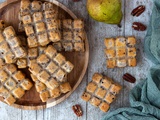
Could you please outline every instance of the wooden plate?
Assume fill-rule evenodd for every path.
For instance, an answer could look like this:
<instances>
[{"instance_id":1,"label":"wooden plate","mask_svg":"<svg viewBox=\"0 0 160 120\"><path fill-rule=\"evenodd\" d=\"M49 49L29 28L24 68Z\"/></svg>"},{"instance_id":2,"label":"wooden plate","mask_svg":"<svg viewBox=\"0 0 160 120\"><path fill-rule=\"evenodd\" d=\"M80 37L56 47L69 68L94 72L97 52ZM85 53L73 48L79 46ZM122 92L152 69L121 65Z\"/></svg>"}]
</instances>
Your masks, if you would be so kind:
<instances>
[{"instance_id":1,"label":"wooden plate","mask_svg":"<svg viewBox=\"0 0 160 120\"><path fill-rule=\"evenodd\" d=\"M86 71L88 65L89 55L89 47L87 38L86 37L85 46L85 50L87 50L83 53L79 52L63 52L62 54L70 61L74 64L74 69L68 76L68 80L73 88L72 91L66 94L60 96L59 98L55 99L51 99L44 103L41 101L39 95L36 91L35 87L34 87L30 90L26 92L26 94L14 104L11 106L18 108L24 109L35 110L47 108L54 106L59 103L63 101L68 98L71 94L78 86L82 80ZM18 18L18 14L20 3L20 1L18 0L7 0L7 1L1 4L0 5L0 19L4 20L5 22L14 27L17 32L18 29L18 25L19 21ZM75 19L77 18L70 10L63 5L57 1L53 0L47 0L53 3L57 6L59 7L59 18L62 19L66 18ZM0 98L1 101L4 101L2 100L4 99ZM24 69L24 71L27 71L27 69ZM28 77L30 77L29 75L28 73ZM23 34L18 33L21 35Z\"/></svg>"}]
</instances>

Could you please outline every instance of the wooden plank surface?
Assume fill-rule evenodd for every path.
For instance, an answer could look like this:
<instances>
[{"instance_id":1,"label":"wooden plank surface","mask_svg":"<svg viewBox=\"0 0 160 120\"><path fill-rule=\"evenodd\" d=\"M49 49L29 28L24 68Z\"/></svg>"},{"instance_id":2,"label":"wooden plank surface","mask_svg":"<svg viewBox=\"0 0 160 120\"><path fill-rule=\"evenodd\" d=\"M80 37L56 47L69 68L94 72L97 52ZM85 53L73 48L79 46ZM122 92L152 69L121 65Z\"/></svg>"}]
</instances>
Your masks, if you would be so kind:
<instances>
[{"instance_id":1,"label":"wooden plank surface","mask_svg":"<svg viewBox=\"0 0 160 120\"><path fill-rule=\"evenodd\" d=\"M110 111L114 110L120 107L129 106L129 102L128 97L130 89L136 85L141 79L146 78L147 72L152 65L145 57L143 51L143 47L144 39L146 32L138 32L132 30L131 26L134 21L138 21L143 23L147 25L149 20L149 17L151 13L152 5L152 0L122 0L123 8L122 8L124 15L122 23L122 28L119 28L115 25L105 25L107 24L97 22L90 18L87 12L86 7L86 0L80 0L80 2L72 2L72 0L57 0L67 6L70 9L80 18L84 18L86 26L85 27L87 34L89 42L90 48L90 56L88 69L84 78L82 82L79 86L67 100L51 108L43 110L33 111L22 110L11 107L1 102L0 103L0 120L97 120L101 118L105 113L87 103L83 102L80 97L86 85L91 79L93 73L98 72L102 73L112 78L117 82L123 85L123 89L115 102L111 106ZM103 50L104 48L103 40L107 37L126 36L130 36L133 35L137 38L137 47L138 51L137 54L138 63L137 67L133 68L128 68L130 67L123 68L107 69L105 64L105 59ZM146 11L139 17L133 17L129 14L135 7L142 4L146 5ZM78 118L72 113L71 107L75 104L81 104L84 113L82 118ZM122 81L122 75L127 72L130 73L136 77L137 81L135 84L132 84Z\"/></svg>"}]
</instances>

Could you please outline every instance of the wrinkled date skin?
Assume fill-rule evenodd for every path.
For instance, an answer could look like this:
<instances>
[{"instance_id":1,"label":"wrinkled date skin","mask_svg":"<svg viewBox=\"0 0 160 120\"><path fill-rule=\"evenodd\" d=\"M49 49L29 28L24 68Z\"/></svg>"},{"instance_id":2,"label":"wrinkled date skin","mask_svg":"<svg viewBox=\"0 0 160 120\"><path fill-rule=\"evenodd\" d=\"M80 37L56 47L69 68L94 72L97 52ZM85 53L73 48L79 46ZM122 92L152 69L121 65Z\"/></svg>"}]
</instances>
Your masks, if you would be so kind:
<instances>
[{"instance_id":1,"label":"wrinkled date skin","mask_svg":"<svg viewBox=\"0 0 160 120\"><path fill-rule=\"evenodd\" d=\"M139 6L134 9L133 10L131 13L131 15L139 17L137 16L140 16L145 10L145 6L141 5Z\"/></svg>"}]
</instances>

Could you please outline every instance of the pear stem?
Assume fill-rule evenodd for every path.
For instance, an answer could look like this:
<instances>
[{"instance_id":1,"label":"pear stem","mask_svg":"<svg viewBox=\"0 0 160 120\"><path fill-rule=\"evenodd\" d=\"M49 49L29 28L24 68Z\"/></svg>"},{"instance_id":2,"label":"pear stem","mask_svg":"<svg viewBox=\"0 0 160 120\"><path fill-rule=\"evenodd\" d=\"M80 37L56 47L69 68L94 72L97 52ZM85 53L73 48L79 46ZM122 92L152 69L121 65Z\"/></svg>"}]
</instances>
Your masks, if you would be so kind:
<instances>
[{"instance_id":1,"label":"pear stem","mask_svg":"<svg viewBox=\"0 0 160 120\"><path fill-rule=\"evenodd\" d=\"M121 23L117 25L120 29L122 27Z\"/></svg>"}]
</instances>

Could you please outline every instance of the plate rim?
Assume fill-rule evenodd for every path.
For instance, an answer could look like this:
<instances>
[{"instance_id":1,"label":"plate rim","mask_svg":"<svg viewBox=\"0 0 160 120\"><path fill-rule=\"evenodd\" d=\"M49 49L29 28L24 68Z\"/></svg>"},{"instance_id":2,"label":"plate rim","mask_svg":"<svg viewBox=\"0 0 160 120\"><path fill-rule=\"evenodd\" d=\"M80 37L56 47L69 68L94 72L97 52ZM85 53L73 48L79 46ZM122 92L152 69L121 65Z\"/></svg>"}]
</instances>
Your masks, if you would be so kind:
<instances>
[{"instance_id":1,"label":"plate rim","mask_svg":"<svg viewBox=\"0 0 160 120\"><path fill-rule=\"evenodd\" d=\"M68 98L76 89L80 84L82 81L84 77L88 67L89 57L89 45L87 35L85 30L86 41L85 39L85 63L83 67L82 71L79 78L74 86L71 91L67 93L63 96L58 99L58 100L51 102L51 100L52 98L47 101L45 105L31 106L22 105L16 104L10 105L13 107L25 110L39 110L52 107L62 102ZM52 3L59 7L68 13L73 19L77 19L77 16L69 9L64 5L56 0L45 0ZM6 7L10 4L14 4L16 2L21 2L18 0L6 0L6 1L0 4L0 13L4 10L2 9ZM0 100L1 101L6 104L4 101Z\"/></svg>"}]
</instances>

